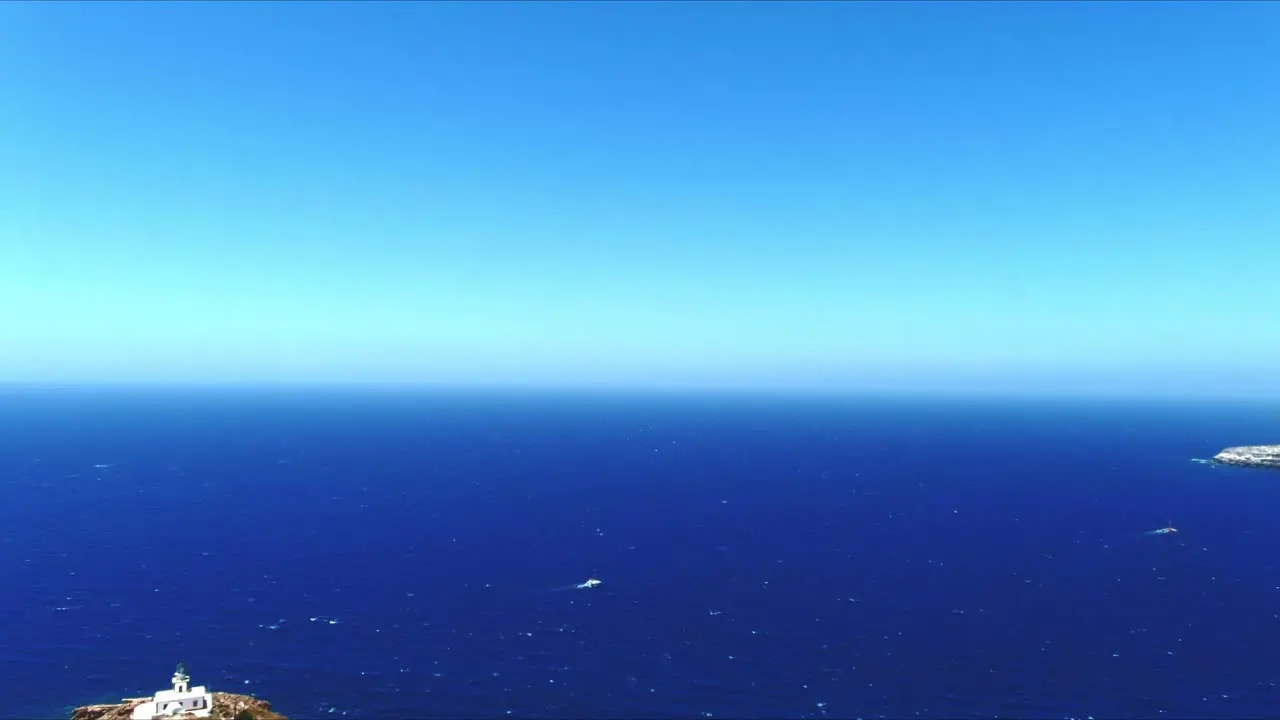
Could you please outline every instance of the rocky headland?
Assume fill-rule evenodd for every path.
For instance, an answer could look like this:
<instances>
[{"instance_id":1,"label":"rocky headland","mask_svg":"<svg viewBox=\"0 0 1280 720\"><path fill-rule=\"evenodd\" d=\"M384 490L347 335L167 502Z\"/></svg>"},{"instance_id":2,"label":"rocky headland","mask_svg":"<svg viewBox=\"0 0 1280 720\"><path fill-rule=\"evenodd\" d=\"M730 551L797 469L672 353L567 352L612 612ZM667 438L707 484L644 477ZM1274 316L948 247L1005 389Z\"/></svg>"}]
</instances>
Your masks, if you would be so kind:
<instances>
[{"instance_id":1,"label":"rocky headland","mask_svg":"<svg viewBox=\"0 0 1280 720\"><path fill-rule=\"evenodd\" d=\"M1218 463L1237 466L1260 468L1280 469L1280 445L1260 445L1256 446L1243 446L1226 448L1214 456L1213 460Z\"/></svg>"},{"instance_id":2,"label":"rocky headland","mask_svg":"<svg viewBox=\"0 0 1280 720\"><path fill-rule=\"evenodd\" d=\"M289 720L286 717L272 711L270 703L264 700L242 695L215 692L210 713L207 717L217 720ZM144 698L115 704L92 705L75 708L69 720L129 720L134 708L148 700ZM195 717L189 714L169 716L178 719Z\"/></svg>"}]
</instances>

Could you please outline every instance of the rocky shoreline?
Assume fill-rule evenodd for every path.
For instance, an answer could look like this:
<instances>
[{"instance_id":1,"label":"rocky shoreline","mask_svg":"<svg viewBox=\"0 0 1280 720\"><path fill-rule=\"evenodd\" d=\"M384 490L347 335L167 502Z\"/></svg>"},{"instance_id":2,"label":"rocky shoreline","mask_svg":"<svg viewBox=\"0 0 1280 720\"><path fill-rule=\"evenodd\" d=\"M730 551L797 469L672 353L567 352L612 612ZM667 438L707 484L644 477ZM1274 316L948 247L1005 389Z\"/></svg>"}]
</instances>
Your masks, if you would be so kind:
<instances>
[{"instance_id":1,"label":"rocky shoreline","mask_svg":"<svg viewBox=\"0 0 1280 720\"><path fill-rule=\"evenodd\" d=\"M289 720L286 717L272 711L270 703L264 700L242 695L214 692L211 712L206 717L216 720ZM130 720L134 708L148 700L144 698L115 704L105 704L76 707L69 720ZM195 717L189 714L171 716L178 719Z\"/></svg>"},{"instance_id":2,"label":"rocky shoreline","mask_svg":"<svg viewBox=\"0 0 1280 720\"><path fill-rule=\"evenodd\" d=\"M1257 446L1243 446L1226 448L1213 457L1214 462L1229 465L1258 468L1280 469L1280 445L1259 445Z\"/></svg>"}]
</instances>

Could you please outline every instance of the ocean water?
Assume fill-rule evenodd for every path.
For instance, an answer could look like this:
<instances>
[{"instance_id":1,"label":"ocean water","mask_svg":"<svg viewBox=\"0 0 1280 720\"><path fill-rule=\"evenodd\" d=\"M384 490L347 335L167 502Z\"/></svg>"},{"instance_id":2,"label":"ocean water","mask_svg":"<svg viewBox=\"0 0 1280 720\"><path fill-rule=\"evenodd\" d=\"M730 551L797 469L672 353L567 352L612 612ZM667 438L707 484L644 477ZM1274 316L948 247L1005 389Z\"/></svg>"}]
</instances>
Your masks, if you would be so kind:
<instances>
[{"instance_id":1,"label":"ocean water","mask_svg":"<svg viewBox=\"0 0 1280 720\"><path fill-rule=\"evenodd\" d=\"M426 717L1262 717L1280 711L1280 474L1191 463L1227 445L1280 441L1280 408L1260 402L473 394L366 392L46 390L0 393L0 717L65 717L71 706L161 690L178 660L213 690L258 694L290 717L409 718ZM604 583L591 591L571 588L592 575ZM1143 534L1172 523L1177 535Z\"/></svg>"}]
</instances>

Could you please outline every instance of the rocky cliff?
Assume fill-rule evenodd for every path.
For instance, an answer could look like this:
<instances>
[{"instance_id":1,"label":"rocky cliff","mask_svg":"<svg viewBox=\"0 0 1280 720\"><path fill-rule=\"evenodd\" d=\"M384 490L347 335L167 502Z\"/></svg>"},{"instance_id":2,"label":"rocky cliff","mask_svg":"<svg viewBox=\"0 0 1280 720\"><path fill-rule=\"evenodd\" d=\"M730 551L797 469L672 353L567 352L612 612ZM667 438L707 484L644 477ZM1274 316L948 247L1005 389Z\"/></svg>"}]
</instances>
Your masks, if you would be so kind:
<instances>
[{"instance_id":1,"label":"rocky cliff","mask_svg":"<svg viewBox=\"0 0 1280 720\"><path fill-rule=\"evenodd\" d=\"M273 712L269 702L247 696L214 692L210 717L216 720L289 720L284 716ZM117 704L83 706L75 709L72 714L70 720L129 720L132 710L144 701L138 700ZM173 716L179 720L192 716L186 715Z\"/></svg>"},{"instance_id":2,"label":"rocky cliff","mask_svg":"<svg viewBox=\"0 0 1280 720\"><path fill-rule=\"evenodd\" d=\"M1280 445L1263 445L1259 446L1250 446L1232 447L1223 450L1213 457L1215 462L1231 465L1251 467L1280 469Z\"/></svg>"}]
</instances>

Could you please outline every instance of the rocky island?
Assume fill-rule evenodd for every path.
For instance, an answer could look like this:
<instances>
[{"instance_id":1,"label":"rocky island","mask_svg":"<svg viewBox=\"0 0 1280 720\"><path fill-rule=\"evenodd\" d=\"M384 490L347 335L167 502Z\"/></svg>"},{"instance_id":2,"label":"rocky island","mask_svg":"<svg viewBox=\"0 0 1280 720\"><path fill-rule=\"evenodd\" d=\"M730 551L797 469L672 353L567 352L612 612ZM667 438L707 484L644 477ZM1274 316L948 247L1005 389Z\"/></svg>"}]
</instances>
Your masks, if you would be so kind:
<instances>
[{"instance_id":1,"label":"rocky island","mask_svg":"<svg viewBox=\"0 0 1280 720\"><path fill-rule=\"evenodd\" d=\"M1214 456L1213 460L1218 463L1246 467L1280 469L1280 445L1259 445L1257 446L1243 446L1226 448Z\"/></svg>"},{"instance_id":2,"label":"rocky island","mask_svg":"<svg viewBox=\"0 0 1280 720\"><path fill-rule=\"evenodd\" d=\"M289 720L285 717L272 711L270 703L253 697L228 693L210 692L203 686L192 687L184 665L180 662L172 679L172 689L160 690L152 697L126 698L119 703L82 706L73 711L70 720L152 720L156 718L210 718L214 720Z\"/></svg>"},{"instance_id":3,"label":"rocky island","mask_svg":"<svg viewBox=\"0 0 1280 720\"><path fill-rule=\"evenodd\" d=\"M248 696L226 693L212 693L213 703L207 714L196 714L166 715L162 717L179 719L197 717L215 720L289 720L285 716L272 712L270 702ZM134 710L146 702L146 699L133 699L117 704L93 705L78 707L72 713L69 720L131 720L134 716Z\"/></svg>"}]
</instances>

